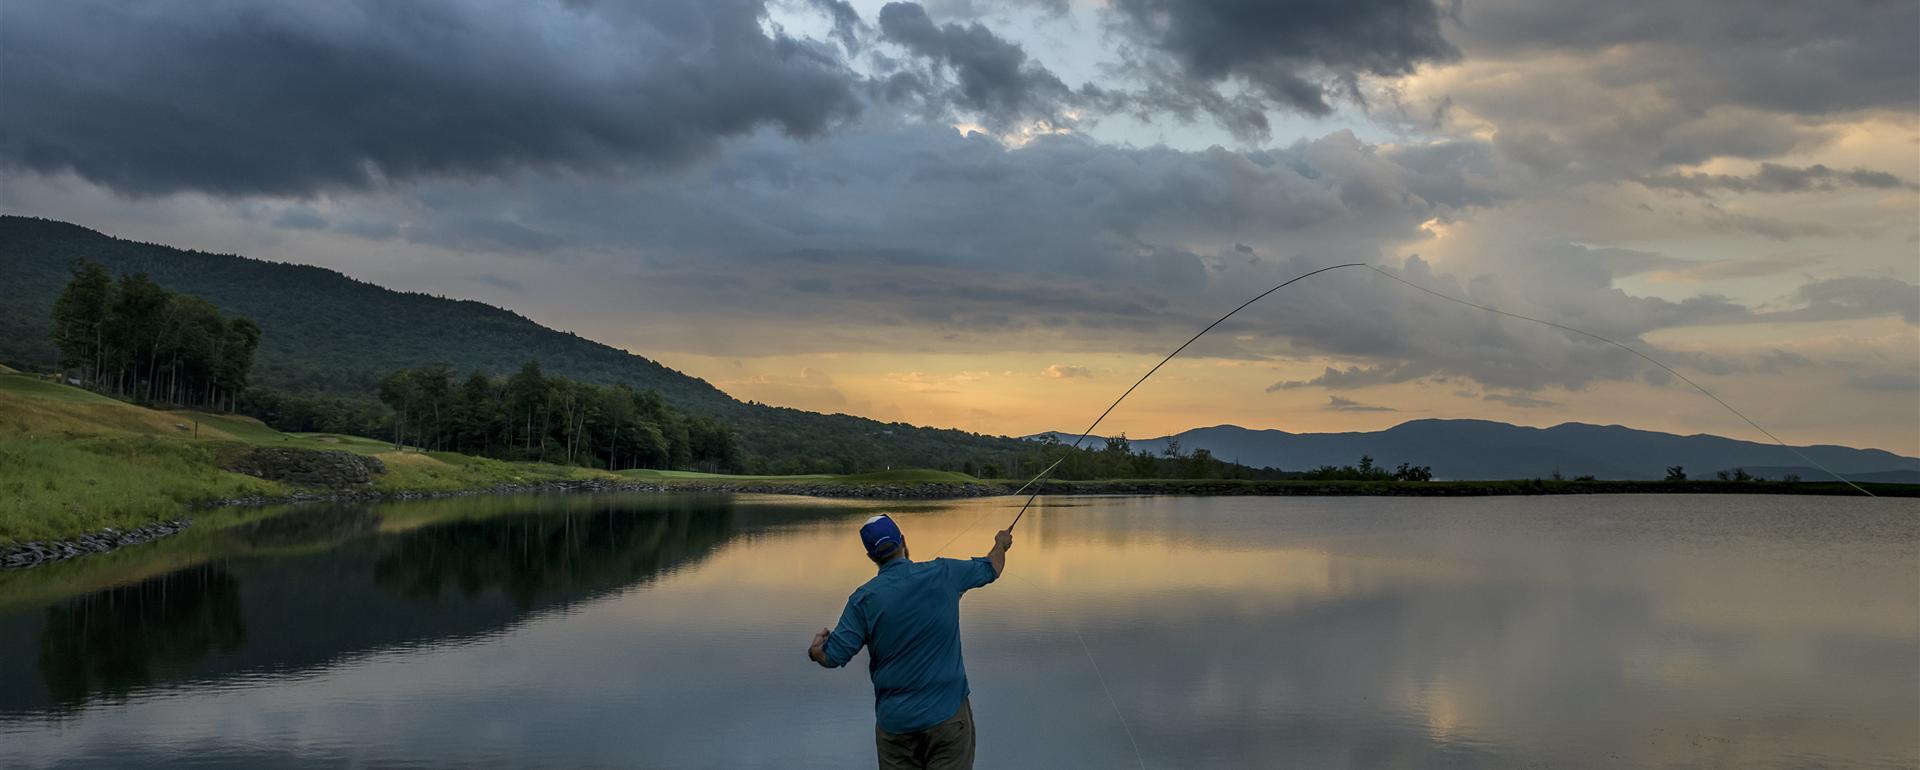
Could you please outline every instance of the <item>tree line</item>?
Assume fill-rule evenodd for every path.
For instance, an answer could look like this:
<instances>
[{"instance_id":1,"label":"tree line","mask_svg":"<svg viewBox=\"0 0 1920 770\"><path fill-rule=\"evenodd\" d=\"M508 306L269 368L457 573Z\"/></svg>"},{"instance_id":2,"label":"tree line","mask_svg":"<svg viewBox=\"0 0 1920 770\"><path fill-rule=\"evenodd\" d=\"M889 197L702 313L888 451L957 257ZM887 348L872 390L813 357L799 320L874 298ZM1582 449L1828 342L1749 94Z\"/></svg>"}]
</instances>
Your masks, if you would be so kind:
<instances>
[{"instance_id":1,"label":"tree line","mask_svg":"<svg viewBox=\"0 0 1920 770\"><path fill-rule=\"evenodd\" d=\"M530 361L506 379L476 371L459 380L448 364L438 363L392 372L380 382L379 399L390 411L388 430L396 444L511 460L527 460L612 469L645 468L732 472L740 470L742 452L731 428L715 418L683 414L666 404L658 393L621 384L607 387L544 374L538 362Z\"/></svg>"},{"instance_id":2,"label":"tree line","mask_svg":"<svg viewBox=\"0 0 1920 770\"><path fill-rule=\"evenodd\" d=\"M1418 466L1403 462L1393 471L1375 464L1374 458L1363 454L1358 464L1342 466L1324 465L1305 472L1299 478L1318 481L1335 480L1368 481L1411 481L1420 482L1431 481L1433 476L1431 466Z\"/></svg>"},{"instance_id":3,"label":"tree line","mask_svg":"<svg viewBox=\"0 0 1920 770\"><path fill-rule=\"evenodd\" d=\"M1186 451L1177 439L1169 439L1160 454L1134 449L1125 434L1103 440L1103 445L1074 448L1051 433L1027 442L1028 450L975 466L971 459L955 469L984 478L1029 479L1057 460L1060 464L1049 477L1065 480L1149 479L1254 479L1265 480L1299 478L1301 474L1272 468L1255 468L1219 459L1204 447Z\"/></svg>"},{"instance_id":4,"label":"tree line","mask_svg":"<svg viewBox=\"0 0 1920 770\"><path fill-rule=\"evenodd\" d=\"M224 316L210 303L197 297L168 291L140 272L113 279L104 267L84 259L71 263L71 278L53 305L52 338L58 352L58 366L67 376L94 391L146 403L231 410L246 385L262 335L259 327L249 318Z\"/></svg>"}]
</instances>

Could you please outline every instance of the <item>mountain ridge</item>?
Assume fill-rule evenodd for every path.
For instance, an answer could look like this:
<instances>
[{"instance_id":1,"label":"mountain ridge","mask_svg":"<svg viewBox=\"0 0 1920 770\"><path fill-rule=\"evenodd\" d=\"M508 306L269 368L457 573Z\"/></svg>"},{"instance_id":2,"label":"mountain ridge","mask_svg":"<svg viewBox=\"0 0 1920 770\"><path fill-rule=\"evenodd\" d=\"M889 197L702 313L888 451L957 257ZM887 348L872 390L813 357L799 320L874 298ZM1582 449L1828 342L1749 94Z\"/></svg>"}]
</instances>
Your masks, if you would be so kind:
<instances>
[{"instance_id":1,"label":"mountain ridge","mask_svg":"<svg viewBox=\"0 0 1920 770\"><path fill-rule=\"evenodd\" d=\"M1420 418L1377 431L1299 433L1226 424L1191 429L1167 436L1129 440L1134 451L1164 452L1169 438L1177 440L1185 451L1204 448L1221 460L1300 471L1317 466L1353 464L1364 454L1389 467L1402 463L1432 466L1437 479L1488 479L1586 475L1618 479L1662 479L1668 465L1682 465L1696 478L1732 468L1762 468L1779 475L1795 473L1810 481L1827 476L1790 450L1774 445L1703 433L1680 434L1634 428L1618 424L1600 425L1570 421L1543 428L1479 419ZM1879 449L1815 443L1794 448L1841 474L1906 474L1894 479L1877 476L1869 480L1920 480L1920 460ZM1079 434L1048 432L1025 437L1031 439L1053 435L1068 443ZM1097 448L1106 437L1089 437L1087 446Z\"/></svg>"},{"instance_id":2,"label":"mountain ridge","mask_svg":"<svg viewBox=\"0 0 1920 770\"><path fill-rule=\"evenodd\" d=\"M69 261L86 257L117 275L142 272L167 289L204 298L226 313L254 318L264 331L254 371L256 385L296 393L373 397L383 375L401 369L442 361L461 373L477 370L502 377L535 358L547 373L601 385L624 384L655 391L684 412L722 418L737 431L748 454L764 461L759 470L784 473L856 473L900 465L959 470L963 463L1021 450L1015 439L838 414L827 414L741 401L701 379L677 371L644 356L544 325L513 311L477 301L390 289L322 267L184 249L117 238L77 224L36 217L0 214L0 310L0 364L45 371L55 365L55 350L49 338L52 305L69 278Z\"/></svg>"}]
</instances>

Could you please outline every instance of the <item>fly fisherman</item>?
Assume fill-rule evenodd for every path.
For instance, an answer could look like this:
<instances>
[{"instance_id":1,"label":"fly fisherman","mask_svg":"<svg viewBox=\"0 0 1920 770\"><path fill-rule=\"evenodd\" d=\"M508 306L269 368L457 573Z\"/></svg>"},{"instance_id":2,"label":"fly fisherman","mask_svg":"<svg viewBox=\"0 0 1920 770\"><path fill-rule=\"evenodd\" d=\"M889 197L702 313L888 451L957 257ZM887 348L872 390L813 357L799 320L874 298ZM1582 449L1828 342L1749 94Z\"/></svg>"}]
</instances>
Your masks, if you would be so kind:
<instances>
[{"instance_id":1,"label":"fly fisherman","mask_svg":"<svg viewBox=\"0 0 1920 770\"><path fill-rule=\"evenodd\" d=\"M995 534L995 545L986 556L964 560L936 558L926 562L913 562L901 531L891 518L881 514L866 521L859 533L868 556L878 567L878 574L853 592L835 628L818 631L809 649L809 658L827 669L846 665L863 646L869 648L869 672L875 690L876 738L879 768L965 769L974 766L975 733L961 648L958 601L966 591L994 582L1005 568L1005 555L1013 540L1009 529Z\"/></svg>"}]
</instances>

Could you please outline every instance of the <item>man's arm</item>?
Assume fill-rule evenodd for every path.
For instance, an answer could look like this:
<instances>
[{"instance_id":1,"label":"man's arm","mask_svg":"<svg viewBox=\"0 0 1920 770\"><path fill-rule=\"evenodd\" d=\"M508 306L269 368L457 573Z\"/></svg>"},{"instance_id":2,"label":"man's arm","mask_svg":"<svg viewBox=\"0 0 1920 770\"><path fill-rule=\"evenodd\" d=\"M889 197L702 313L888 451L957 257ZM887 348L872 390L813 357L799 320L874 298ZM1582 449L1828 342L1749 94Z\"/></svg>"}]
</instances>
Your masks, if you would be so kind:
<instances>
[{"instance_id":1,"label":"man's arm","mask_svg":"<svg viewBox=\"0 0 1920 770\"><path fill-rule=\"evenodd\" d=\"M816 634L808 650L808 658L823 667L834 668L846 665L865 643L866 632L863 611L856 595L850 598L835 629L823 629Z\"/></svg>"},{"instance_id":2,"label":"man's arm","mask_svg":"<svg viewBox=\"0 0 1920 770\"><path fill-rule=\"evenodd\" d=\"M1012 544L1012 536L1010 530L1003 530L995 534L995 544L986 557L994 570L996 578L1004 572L1006 561L1006 552Z\"/></svg>"}]
</instances>

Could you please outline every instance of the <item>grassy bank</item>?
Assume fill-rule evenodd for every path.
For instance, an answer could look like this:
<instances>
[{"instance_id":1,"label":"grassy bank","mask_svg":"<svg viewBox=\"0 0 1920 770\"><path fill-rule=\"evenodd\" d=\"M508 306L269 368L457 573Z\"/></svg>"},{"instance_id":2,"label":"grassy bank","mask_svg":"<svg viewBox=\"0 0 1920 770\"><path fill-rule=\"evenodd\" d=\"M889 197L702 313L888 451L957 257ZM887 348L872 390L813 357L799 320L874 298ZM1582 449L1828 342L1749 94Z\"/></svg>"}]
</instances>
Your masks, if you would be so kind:
<instances>
[{"instance_id":1,"label":"grassy bank","mask_svg":"<svg viewBox=\"0 0 1920 770\"><path fill-rule=\"evenodd\" d=\"M725 485L731 483L761 485L771 483L800 487L853 484L970 484L984 483L975 477L956 472L922 469L905 469L846 475L811 474L805 475L740 475L639 469L621 471L616 474L622 479L660 483L666 485L681 483L704 486Z\"/></svg>"},{"instance_id":2,"label":"grassy bank","mask_svg":"<svg viewBox=\"0 0 1920 770\"><path fill-rule=\"evenodd\" d=\"M539 463L511 462L444 452L397 450L391 443L363 437L320 433L286 434L245 416L147 409L33 376L0 372L0 543L68 538L110 527L123 530L181 516L189 506L223 499L284 497L300 491L286 485L224 470L235 458L258 447L348 451L377 457L386 469L372 484L371 491L383 494L444 493L591 480L706 489L732 487L829 492L854 486L978 484L965 474L923 470L898 470L855 475L749 476L646 470L611 472Z\"/></svg>"},{"instance_id":3,"label":"grassy bank","mask_svg":"<svg viewBox=\"0 0 1920 770\"><path fill-rule=\"evenodd\" d=\"M240 497L280 497L297 491L285 485L223 470L234 458L258 446L350 451L378 457L388 469L372 486L381 493L446 492L613 476L602 472L540 464L504 462L455 454L396 450L390 443L354 436L282 433L247 417L141 408L76 388L17 373L0 373L0 543L64 538L108 528L127 529L178 516L191 504Z\"/></svg>"}]
</instances>

